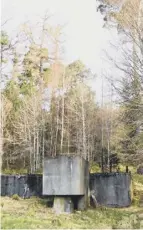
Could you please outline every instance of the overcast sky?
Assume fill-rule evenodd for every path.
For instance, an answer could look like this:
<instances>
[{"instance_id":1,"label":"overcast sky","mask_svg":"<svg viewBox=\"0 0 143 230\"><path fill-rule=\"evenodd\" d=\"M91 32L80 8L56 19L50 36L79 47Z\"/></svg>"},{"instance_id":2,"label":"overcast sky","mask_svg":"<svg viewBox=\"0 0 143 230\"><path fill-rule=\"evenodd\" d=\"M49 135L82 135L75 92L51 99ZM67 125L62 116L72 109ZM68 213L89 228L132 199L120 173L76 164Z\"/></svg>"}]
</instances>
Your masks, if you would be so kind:
<instances>
[{"instance_id":1,"label":"overcast sky","mask_svg":"<svg viewBox=\"0 0 143 230\"><path fill-rule=\"evenodd\" d=\"M101 96L101 83L100 74L103 70L110 72L109 66L107 62L103 59L104 53L103 51L106 50L109 52L114 52L109 48L109 44L113 38L113 32L103 28L103 22L102 17L99 12L96 11L96 0L2 0L2 21L3 21L9 18L11 19L4 28L11 34L21 23L27 22L25 21L37 22L39 17L44 15L47 9L53 16L51 20L53 24L65 24L64 32L65 36L65 62L67 63L79 59L91 69L95 74L96 72L98 76L96 80L92 82L92 86L96 91L98 102ZM116 35L114 32L114 36Z\"/></svg>"}]
</instances>

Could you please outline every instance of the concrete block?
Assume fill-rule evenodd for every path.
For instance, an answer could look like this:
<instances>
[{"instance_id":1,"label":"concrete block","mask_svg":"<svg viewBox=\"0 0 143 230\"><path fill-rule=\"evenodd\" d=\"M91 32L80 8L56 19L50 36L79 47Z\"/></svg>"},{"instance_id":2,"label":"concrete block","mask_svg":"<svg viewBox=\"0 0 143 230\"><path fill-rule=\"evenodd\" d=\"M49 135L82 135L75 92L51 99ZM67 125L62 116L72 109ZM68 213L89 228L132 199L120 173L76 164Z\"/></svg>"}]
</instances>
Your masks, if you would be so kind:
<instances>
[{"instance_id":1,"label":"concrete block","mask_svg":"<svg viewBox=\"0 0 143 230\"><path fill-rule=\"evenodd\" d=\"M56 196L63 195L85 195L86 193L88 181L89 177L88 162L83 159L82 157L78 156L71 156L73 157L65 156L59 156L55 158L49 158L44 160L43 179L43 195L58 195Z\"/></svg>"}]
</instances>

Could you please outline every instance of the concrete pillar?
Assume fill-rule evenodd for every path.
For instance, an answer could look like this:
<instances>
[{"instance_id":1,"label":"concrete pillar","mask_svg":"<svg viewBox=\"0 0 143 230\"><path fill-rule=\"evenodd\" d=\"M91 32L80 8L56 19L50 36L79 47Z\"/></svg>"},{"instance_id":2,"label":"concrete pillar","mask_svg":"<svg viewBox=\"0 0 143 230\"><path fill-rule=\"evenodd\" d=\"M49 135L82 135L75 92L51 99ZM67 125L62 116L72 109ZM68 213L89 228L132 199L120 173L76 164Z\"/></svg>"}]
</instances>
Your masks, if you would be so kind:
<instances>
[{"instance_id":1,"label":"concrete pillar","mask_svg":"<svg viewBox=\"0 0 143 230\"><path fill-rule=\"evenodd\" d=\"M81 196L78 200L77 203L78 201L77 205L77 209L82 211L86 209L87 205L86 204L86 200L85 196Z\"/></svg>"},{"instance_id":2,"label":"concrete pillar","mask_svg":"<svg viewBox=\"0 0 143 230\"><path fill-rule=\"evenodd\" d=\"M89 201L88 194L83 195L85 196L80 196L77 201L77 210L82 210L80 211L86 210L89 205Z\"/></svg>"},{"instance_id":3,"label":"concrete pillar","mask_svg":"<svg viewBox=\"0 0 143 230\"><path fill-rule=\"evenodd\" d=\"M60 214L65 212L66 213L72 213L74 209L72 199L69 197L55 197L54 200L53 210L54 210L56 214Z\"/></svg>"}]
</instances>

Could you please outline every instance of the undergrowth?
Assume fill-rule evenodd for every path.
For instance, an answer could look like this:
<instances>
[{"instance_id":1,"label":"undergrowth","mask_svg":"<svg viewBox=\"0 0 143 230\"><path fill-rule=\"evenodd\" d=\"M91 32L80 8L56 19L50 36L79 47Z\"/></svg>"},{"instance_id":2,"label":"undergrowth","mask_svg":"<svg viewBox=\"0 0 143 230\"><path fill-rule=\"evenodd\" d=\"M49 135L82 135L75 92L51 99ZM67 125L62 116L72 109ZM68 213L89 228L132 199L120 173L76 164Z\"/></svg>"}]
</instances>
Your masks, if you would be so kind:
<instances>
[{"instance_id":1,"label":"undergrowth","mask_svg":"<svg viewBox=\"0 0 143 230\"><path fill-rule=\"evenodd\" d=\"M22 168L20 169L2 169L2 173L1 171L2 174L11 175L18 175L16 174L23 175L28 174L28 173L27 169ZM42 169L40 169L36 171L35 172L34 174L42 174Z\"/></svg>"}]
</instances>

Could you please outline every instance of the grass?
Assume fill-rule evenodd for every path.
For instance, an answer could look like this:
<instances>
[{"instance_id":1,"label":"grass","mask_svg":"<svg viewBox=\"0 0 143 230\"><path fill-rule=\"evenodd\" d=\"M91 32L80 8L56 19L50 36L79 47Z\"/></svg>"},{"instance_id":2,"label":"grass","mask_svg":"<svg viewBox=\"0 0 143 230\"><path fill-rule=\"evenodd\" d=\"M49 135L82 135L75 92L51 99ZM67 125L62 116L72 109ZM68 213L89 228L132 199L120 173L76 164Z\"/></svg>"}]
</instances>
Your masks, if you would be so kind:
<instances>
[{"instance_id":1,"label":"grass","mask_svg":"<svg viewBox=\"0 0 143 230\"><path fill-rule=\"evenodd\" d=\"M91 162L90 165L90 173L94 173L101 172L101 167L100 169L99 165L94 162ZM136 168L135 167L130 165L128 168L130 172L131 171L132 174L135 174L136 172ZM125 172L126 170L126 166L121 164L118 165L120 169L120 172ZM114 168L113 168L113 173L115 171L116 173L116 169Z\"/></svg>"},{"instance_id":2,"label":"grass","mask_svg":"<svg viewBox=\"0 0 143 230\"><path fill-rule=\"evenodd\" d=\"M139 205L140 203L141 198L143 203L143 175L139 175L135 173L132 175L133 183L133 204L135 205Z\"/></svg>"},{"instance_id":3,"label":"grass","mask_svg":"<svg viewBox=\"0 0 143 230\"><path fill-rule=\"evenodd\" d=\"M53 212L52 208L47 207L47 202L39 198L32 197L31 199L25 199L19 198L19 200L14 200L8 197L2 197L1 201L2 229L37 229L58 228L56 229L63 228L70 228L81 229L85 228L85 229L89 228L94 229L104 228L109 229L124 228L124 229L131 228L140 228L143 220L139 218L142 212L143 214L143 208L135 206L120 209L100 207L96 209L89 209L86 211L76 211L72 214L65 214L57 215Z\"/></svg>"},{"instance_id":4,"label":"grass","mask_svg":"<svg viewBox=\"0 0 143 230\"><path fill-rule=\"evenodd\" d=\"M20 168L22 169L2 169L2 172L0 173L7 175L14 175L18 174L22 175L23 174L27 174L28 173L27 169ZM35 174L42 174L42 169L35 171Z\"/></svg>"}]
</instances>

